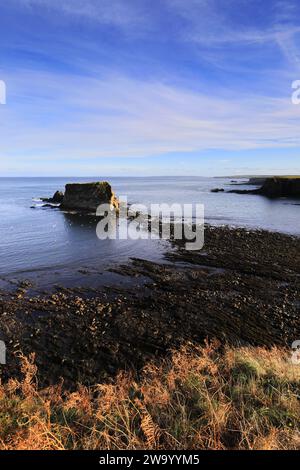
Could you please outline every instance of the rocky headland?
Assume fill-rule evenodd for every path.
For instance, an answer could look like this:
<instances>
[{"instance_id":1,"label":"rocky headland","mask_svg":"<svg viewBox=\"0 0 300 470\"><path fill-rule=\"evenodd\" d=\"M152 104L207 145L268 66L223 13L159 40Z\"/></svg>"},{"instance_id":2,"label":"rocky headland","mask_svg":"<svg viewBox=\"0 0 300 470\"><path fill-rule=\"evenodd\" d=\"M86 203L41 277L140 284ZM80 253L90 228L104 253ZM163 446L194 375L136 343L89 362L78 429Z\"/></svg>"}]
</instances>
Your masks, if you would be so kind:
<instances>
[{"instance_id":1,"label":"rocky headland","mask_svg":"<svg viewBox=\"0 0 300 470\"><path fill-rule=\"evenodd\" d=\"M232 190L228 191L229 193L242 194L247 194L262 195L271 198L289 197L294 198L300 198L300 177L272 177L264 179L261 187L256 189L250 190ZM258 183L259 179L255 182L250 182L247 184L262 184Z\"/></svg>"}]
</instances>

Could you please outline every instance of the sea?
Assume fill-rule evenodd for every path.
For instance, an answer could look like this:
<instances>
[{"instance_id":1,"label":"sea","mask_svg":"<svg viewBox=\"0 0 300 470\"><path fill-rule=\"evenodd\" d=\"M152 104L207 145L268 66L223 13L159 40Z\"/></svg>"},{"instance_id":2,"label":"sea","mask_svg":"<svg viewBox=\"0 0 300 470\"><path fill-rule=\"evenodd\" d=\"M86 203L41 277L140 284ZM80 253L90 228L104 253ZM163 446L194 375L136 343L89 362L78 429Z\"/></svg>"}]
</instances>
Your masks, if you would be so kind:
<instances>
[{"instance_id":1,"label":"sea","mask_svg":"<svg viewBox=\"0 0 300 470\"><path fill-rule=\"evenodd\" d=\"M3 286L7 283L16 283L22 280L29 280L45 287L56 284L71 286L75 284L90 285L92 277L87 274L94 274L94 278L103 279L103 283L110 282L107 273L132 258L141 258L157 261L163 259L164 254L169 247L165 240L99 240L96 234L96 225L95 218L76 214L68 214L56 209L44 207L40 198L52 196L56 190L64 190L65 184L74 182L109 181L115 193L120 196L126 196L129 204L142 204L148 207L152 204L204 204L205 223L217 226L226 226L273 231L300 236L300 209L299 200L283 199L272 200L259 195L245 195L226 193L237 185L231 178L177 177L99 177L88 178L71 177L31 178L0 178L0 280ZM224 188L224 192L214 193L210 191L215 188ZM254 189L245 184L237 189ZM238 180L239 184L247 181Z\"/></svg>"}]
</instances>

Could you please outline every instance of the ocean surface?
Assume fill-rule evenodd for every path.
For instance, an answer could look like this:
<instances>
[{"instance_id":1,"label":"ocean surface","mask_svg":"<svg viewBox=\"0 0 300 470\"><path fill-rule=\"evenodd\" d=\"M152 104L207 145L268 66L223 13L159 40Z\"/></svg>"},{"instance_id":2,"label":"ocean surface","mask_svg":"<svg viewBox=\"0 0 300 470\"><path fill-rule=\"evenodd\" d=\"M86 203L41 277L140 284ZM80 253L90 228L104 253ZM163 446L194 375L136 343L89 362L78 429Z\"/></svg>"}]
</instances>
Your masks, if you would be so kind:
<instances>
[{"instance_id":1,"label":"ocean surface","mask_svg":"<svg viewBox=\"0 0 300 470\"><path fill-rule=\"evenodd\" d=\"M166 241L144 240L99 240L96 235L94 219L67 214L60 211L42 207L39 198L52 196L56 190L64 190L65 183L94 181L105 179L109 181L117 195L128 196L128 203L139 203L147 205L154 203L204 204L205 212L205 222L214 225L226 225L256 229L263 229L296 235L300 235L300 206L298 201L284 199L272 200L256 195L243 195L209 192L214 188L234 189L230 179L190 177L106 178L85 178L72 177L68 178L0 178L0 281L10 281L33 278L42 284L66 282L71 285L77 273L77 283L88 284L90 280L84 281L84 272L102 273L107 269L134 257L156 260L162 258L167 246ZM239 186L239 189L250 189L254 187Z\"/></svg>"}]
</instances>

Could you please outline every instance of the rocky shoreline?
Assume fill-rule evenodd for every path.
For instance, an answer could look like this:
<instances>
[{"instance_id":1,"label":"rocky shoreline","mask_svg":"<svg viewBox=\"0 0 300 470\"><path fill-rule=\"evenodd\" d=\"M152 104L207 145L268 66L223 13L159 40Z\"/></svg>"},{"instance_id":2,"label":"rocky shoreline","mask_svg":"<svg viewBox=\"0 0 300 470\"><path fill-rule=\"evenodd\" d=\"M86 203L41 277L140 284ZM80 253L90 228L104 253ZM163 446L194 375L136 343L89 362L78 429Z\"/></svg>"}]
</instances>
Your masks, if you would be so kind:
<instances>
[{"instance_id":1,"label":"rocky shoreline","mask_svg":"<svg viewBox=\"0 0 300 470\"><path fill-rule=\"evenodd\" d=\"M1 366L2 380L20 375L20 354L35 353L39 374L39 380L42 385L57 383L62 378L66 388L72 389L77 383L94 384L102 380L111 380L120 369L140 368L150 359L162 357L172 348L176 348L185 343L202 343L207 339L217 338L220 343L291 347L292 342L300 338L300 238L274 233L224 227L206 227L204 249L198 252L187 252L184 248L184 242L171 241L172 249L166 255L167 263L158 263L137 259L113 270L119 274L136 280L134 287L113 286L79 292L71 289L58 289L55 294L30 296L25 282L14 293L0 291L0 324L1 338L7 343L7 366Z\"/></svg>"}]
</instances>

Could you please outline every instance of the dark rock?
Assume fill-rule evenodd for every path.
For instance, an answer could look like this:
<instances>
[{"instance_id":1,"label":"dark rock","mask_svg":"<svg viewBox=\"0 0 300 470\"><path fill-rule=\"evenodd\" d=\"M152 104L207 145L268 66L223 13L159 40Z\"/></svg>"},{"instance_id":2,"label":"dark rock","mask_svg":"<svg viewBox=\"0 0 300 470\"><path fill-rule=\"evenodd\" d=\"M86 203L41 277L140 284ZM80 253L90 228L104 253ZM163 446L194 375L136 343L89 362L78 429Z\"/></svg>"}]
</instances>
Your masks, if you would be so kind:
<instances>
[{"instance_id":1,"label":"dark rock","mask_svg":"<svg viewBox=\"0 0 300 470\"><path fill-rule=\"evenodd\" d=\"M56 191L52 199L53 204L54 203L61 204L63 201L64 197L64 193L60 191Z\"/></svg>"},{"instance_id":2,"label":"dark rock","mask_svg":"<svg viewBox=\"0 0 300 470\"><path fill-rule=\"evenodd\" d=\"M50 202L52 203L45 203L42 207L42 209L49 208L54 209L58 209L58 206L54 206L53 204L55 203Z\"/></svg>"},{"instance_id":3,"label":"dark rock","mask_svg":"<svg viewBox=\"0 0 300 470\"><path fill-rule=\"evenodd\" d=\"M61 204L63 200L64 196L63 192L59 191L56 191L52 198L43 198L41 199L43 202L55 204Z\"/></svg>"},{"instance_id":4,"label":"dark rock","mask_svg":"<svg viewBox=\"0 0 300 470\"><path fill-rule=\"evenodd\" d=\"M111 185L107 182L97 182L93 183L83 183L67 184L64 197L61 205L61 209L66 210L71 210L95 212L100 204L107 203L111 204L117 210L119 206L118 201L112 190Z\"/></svg>"},{"instance_id":5,"label":"dark rock","mask_svg":"<svg viewBox=\"0 0 300 470\"><path fill-rule=\"evenodd\" d=\"M281 197L300 197L300 178L278 177L268 178L260 189L260 193L266 196L274 198Z\"/></svg>"},{"instance_id":6,"label":"dark rock","mask_svg":"<svg viewBox=\"0 0 300 470\"><path fill-rule=\"evenodd\" d=\"M214 188L216 189L212 189L211 192L213 193L224 192L224 189L222 188Z\"/></svg>"},{"instance_id":7,"label":"dark rock","mask_svg":"<svg viewBox=\"0 0 300 470\"><path fill-rule=\"evenodd\" d=\"M255 189L257 190L233 190L227 191L227 193L242 194L250 194L254 195L261 194L259 189Z\"/></svg>"},{"instance_id":8,"label":"dark rock","mask_svg":"<svg viewBox=\"0 0 300 470\"><path fill-rule=\"evenodd\" d=\"M263 177L252 177L254 178L250 178L249 181L245 184L252 185L258 185L256 186L262 185L264 184L267 178Z\"/></svg>"},{"instance_id":9,"label":"dark rock","mask_svg":"<svg viewBox=\"0 0 300 470\"><path fill-rule=\"evenodd\" d=\"M246 194L261 195L266 196L271 198L290 197L300 197L300 178L280 177L274 177L270 178L267 178L261 188L253 190L234 190L228 191L229 193L242 194Z\"/></svg>"}]
</instances>

